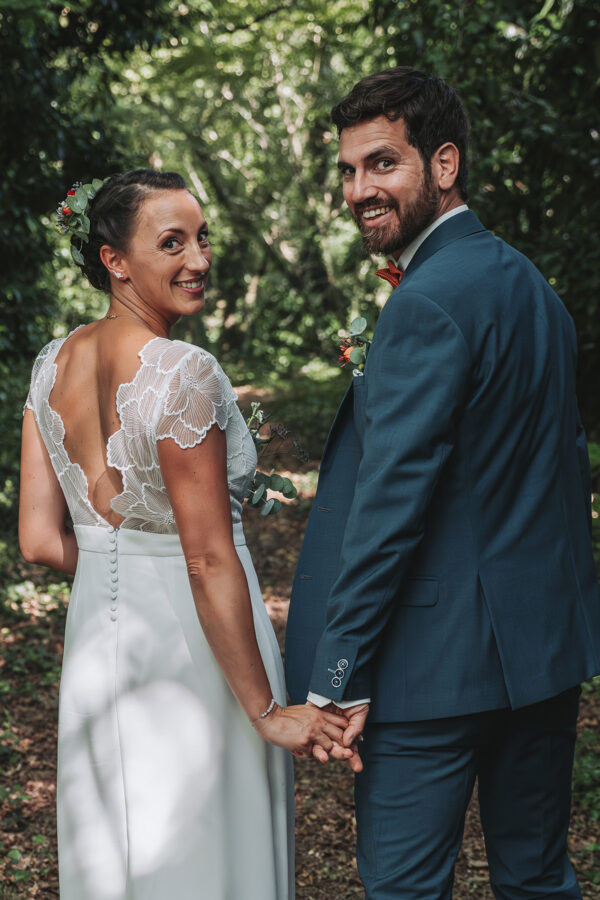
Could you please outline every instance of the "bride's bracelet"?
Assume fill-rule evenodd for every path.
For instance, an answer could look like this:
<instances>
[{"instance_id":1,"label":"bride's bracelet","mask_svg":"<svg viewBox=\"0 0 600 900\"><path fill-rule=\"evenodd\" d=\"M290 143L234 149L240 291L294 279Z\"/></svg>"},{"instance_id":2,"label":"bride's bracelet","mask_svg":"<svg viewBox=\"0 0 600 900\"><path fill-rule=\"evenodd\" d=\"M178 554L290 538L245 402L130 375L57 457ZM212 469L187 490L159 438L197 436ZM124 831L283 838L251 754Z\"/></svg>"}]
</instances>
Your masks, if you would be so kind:
<instances>
[{"instance_id":1,"label":"bride's bracelet","mask_svg":"<svg viewBox=\"0 0 600 900\"><path fill-rule=\"evenodd\" d=\"M262 713L259 716L255 721L257 722L267 717L273 710L277 705L276 699L272 698L270 703L267 709Z\"/></svg>"}]
</instances>

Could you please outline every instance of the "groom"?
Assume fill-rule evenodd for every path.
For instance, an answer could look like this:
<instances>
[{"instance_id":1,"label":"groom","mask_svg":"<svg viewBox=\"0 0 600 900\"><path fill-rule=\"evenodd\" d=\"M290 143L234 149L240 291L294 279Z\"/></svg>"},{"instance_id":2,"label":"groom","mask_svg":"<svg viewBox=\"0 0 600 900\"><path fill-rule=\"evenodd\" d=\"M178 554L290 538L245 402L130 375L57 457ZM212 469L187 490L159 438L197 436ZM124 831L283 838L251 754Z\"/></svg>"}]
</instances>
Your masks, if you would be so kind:
<instances>
[{"instance_id":1,"label":"groom","mask_svg":"<svg viewBox=\"0 0 600 900\"><path fill-rule=\"evenodd\" d=\"M286 644L288 683L293 700L341 706L350 720L347 742L363 731L356 787L359 871L369 900L438 900L450 898L465 813L476 777L491 880L496 897L509 900L581 897L566 847L579 683L600 671L600 606L591 545L589 463L575 396L576 339L572 319L544 278L525 257L488 232L466 205L467 122L458 96L442 79L400 66L361 80L332 112L340 136L339 163L345 198L369 252L392 257L384 276L395 286L378 320L363 372L357 371L336 415L323 455L318 488L294 582Z\"/></svg>"}]
</instances>

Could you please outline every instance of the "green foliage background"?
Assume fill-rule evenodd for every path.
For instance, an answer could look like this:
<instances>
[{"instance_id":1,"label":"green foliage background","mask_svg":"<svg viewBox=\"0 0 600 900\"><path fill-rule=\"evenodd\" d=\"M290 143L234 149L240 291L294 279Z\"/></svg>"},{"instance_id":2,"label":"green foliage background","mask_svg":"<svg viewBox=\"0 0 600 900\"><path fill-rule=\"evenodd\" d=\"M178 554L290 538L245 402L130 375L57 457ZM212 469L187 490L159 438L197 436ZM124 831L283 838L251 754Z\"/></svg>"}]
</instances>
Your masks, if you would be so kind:
<instances>
[{"instance_id":1,"label":"green foliage background","mask_svg":"<svg viewBox=\"0 0 600 900\"><path fill-rule=\"evenodd\" d=\"M329 108L359 77L393 64L413 64L436 71L458 87L472 122L471 205L486 224L533 259L561 295L576 321L580 343L580 404L589 435L599 437L599 258L595 225L600 214L600 90L600 0L576 4L570 0L272 0L233 0L227 3L192 0L79 0L69 5L41 0L0 0L0 126L0 255L2 262L0 309L0 475L9 495L17 467L20 415L32 359L46 340L102 313L106 299L84 283L52 225L53 210L72 183L147 164L182 172L199 197L211 226L215 256L206 316L179 324L179 336L210 346L236 381L276 382L282 391L300 379L307 397L327 379L342 378L336 371L335 335L357 314L365 315L371 328L385 293L344 209L335 162L337 143L329 122ZM314 443L318 445L328 426L323 409Z\"/></svg>"},{"instance_id":2,"label":"green foliage background","mask_svg":"<svg viewBox=\"0 0 600 900\"><path fill-rule=\"evenodd\" d=\"M600 261L597 232L600 211L600 0L197 0L0 0L0 612L8 631L28 620L41 622L32 644L15 643L0 682L0 695L15 690L8 673L16 674L33 694L58 678L56 654L46 649L61 633L68 588L60 578L43 573L46 610L29 612L23 599L33 593L23 577L15 536L20 422L32 360L46 341L102 314L107 299L87 285L71 262L68 247L53 229L54 209L72 184L146 164L181 172L199 198L210 224L214 261L205 316L178 324L178 335L211 348L234 380L268 388L273 421L284 420L316 459L347 377L337 369L337 332L360 314L371 328L389 290L378 279L344 208L335 163L338 142L329 122L329 109L360 77L395 64L416 65L442 74L460 91L471 120L472 153L469 203L485 224L533 259L565 302L576 322L580 345L579 400L589 438L600 442ZM575 798L595 822L600 816L597 733L584 734L575 770ZM12 764L16 741L7 722L0 722L0 762ZM584 848L589 881L600 883L599 843ZM600 444L590 445L595 490L600 488ZM593 521L595 549L600 560L600 505ZM15 878L26 875L11 849Z\"/></svg>"}]
</instances>

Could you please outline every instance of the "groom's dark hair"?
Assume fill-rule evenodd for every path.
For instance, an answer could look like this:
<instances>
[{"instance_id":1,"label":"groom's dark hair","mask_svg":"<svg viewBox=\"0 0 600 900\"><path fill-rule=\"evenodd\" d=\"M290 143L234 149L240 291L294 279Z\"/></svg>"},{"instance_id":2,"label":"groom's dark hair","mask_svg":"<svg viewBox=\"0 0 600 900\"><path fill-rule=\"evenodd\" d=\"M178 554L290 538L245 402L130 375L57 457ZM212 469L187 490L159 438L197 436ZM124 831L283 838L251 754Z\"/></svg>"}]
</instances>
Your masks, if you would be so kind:
<instances>
[{"instance_id":1,"label":"groom's dark hair","mask_svg":"<svg viewBox=\"0 0 600 900\"><path fill-rule=\"evenodd\" d=\"M426 167L430 164L431 157L437 148L447 142L453 142L459 151L460 161L457 182L462 198L467 199L467 162L468 128L467 118L461 101L455 90L442 79L421 70L403 66L397 66L369 76L358 82L347 95L331 110L331 117L340 135L344 128L353 126L382 115L392 121L402 119L405 123L408 142L417 149Z\"/></svg>"}]
</instances>

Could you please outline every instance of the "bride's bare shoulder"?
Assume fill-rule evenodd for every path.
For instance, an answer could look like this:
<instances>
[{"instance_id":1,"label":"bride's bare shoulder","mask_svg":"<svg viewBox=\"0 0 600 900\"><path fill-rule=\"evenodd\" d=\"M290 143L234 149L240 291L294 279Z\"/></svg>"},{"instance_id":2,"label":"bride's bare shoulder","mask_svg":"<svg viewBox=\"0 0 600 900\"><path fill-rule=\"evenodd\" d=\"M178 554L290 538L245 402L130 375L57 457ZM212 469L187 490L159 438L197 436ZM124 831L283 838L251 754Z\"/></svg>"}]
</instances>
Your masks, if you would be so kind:
<instances>
[{"instance_id":1,"label":"bride's bare shoulder","mask_svg":"<svg viewBox=\"0 0 600 900\"><path fill-rule=\"evenodd\" d=\"M164 374L178 367L179 363L192 352L207 353L191 344L156 335L143 325L133 320L127 322L123 316L120 321L103 319L83 327L71 334L61 350L62 359L71 368L76 368L83 377L98 376L101 382L108 382L113 386L131 382L143 365L158 366Z\"/></svg>"},{"instance_id":2,"label":"bride's bare shoulder","mask_svg":"<svg viewBox=\"0 0 600 900\"><path fill-rule=\"evenodd\" d=\"M141 365L145 349L153 343L167 344L172 343L166 338L157 337L144 326L133 321L129 322L121 322L101 320L93 324L97 327L89 336L96 344L97 360L100 368L112 372L114 377L120 382L131 380Z\"/></svg>"}]
</instances>

